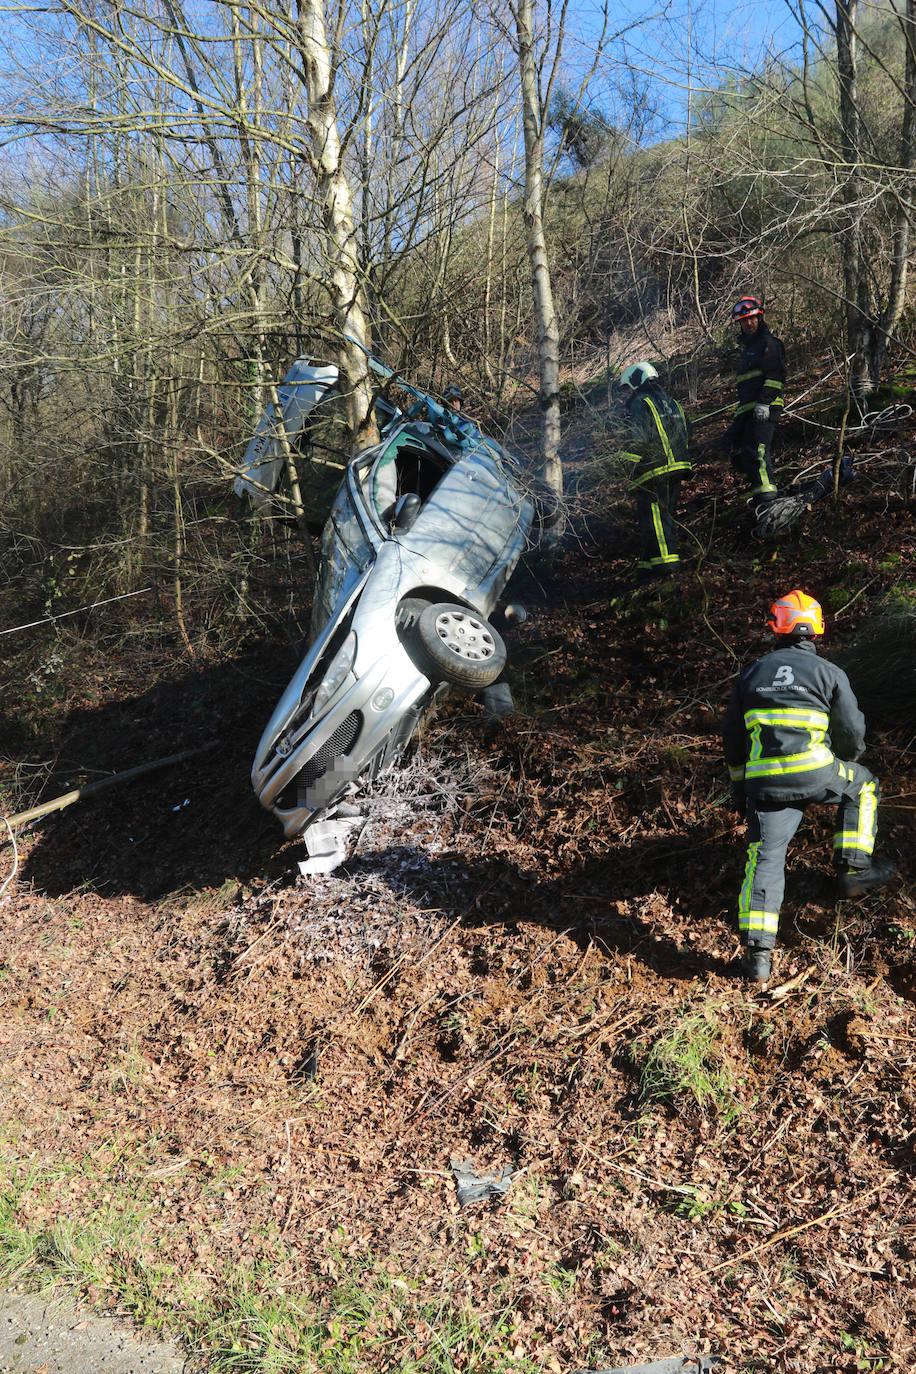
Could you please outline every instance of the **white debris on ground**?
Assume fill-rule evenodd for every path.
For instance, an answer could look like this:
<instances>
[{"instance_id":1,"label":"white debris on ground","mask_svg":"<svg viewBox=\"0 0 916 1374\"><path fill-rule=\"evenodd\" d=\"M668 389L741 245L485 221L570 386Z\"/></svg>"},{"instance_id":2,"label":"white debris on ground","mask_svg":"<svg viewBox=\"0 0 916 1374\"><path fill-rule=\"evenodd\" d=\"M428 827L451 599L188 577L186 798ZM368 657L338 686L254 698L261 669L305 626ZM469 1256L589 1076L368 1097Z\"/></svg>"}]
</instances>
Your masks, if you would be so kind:
<instances>
[{"instance_id":1,"label":"white debris on ground","mask_svg":"<svg viewBox=\"0 0 916 1374\"><path fill-rule=\"evenodd\" d=\"M365 824L365 817L335 817L314 823L307 828L304 838L309 857L298 865L300 874L306 877L335 871L346 859L353 832Z\"/></svg>"},{"instance_id":2,"label":"white debris on ground","mask_svg":"<svg viewBox=\"0 0 916 1374\"><path fill-rule=\"evenodd\" d=\"M260 896L255 907L269 909L274 920L284 920L300 963L362 964L382 950L398 949L407 937L434 938L453 918L454 908L465 905L469 887L478 881L463 857L449 857L448 842L469 798L492 786L496 773L486 760L470 752L461 756L425 749L421 743L406 762L387 770L373 786L350 799L359 816L342 818L351 826L346 860L332 871L303 871L293 885L277 884ZM230 915L231 922L244 930L251 917L251 906Z\"/></svg>"}]
</instances>

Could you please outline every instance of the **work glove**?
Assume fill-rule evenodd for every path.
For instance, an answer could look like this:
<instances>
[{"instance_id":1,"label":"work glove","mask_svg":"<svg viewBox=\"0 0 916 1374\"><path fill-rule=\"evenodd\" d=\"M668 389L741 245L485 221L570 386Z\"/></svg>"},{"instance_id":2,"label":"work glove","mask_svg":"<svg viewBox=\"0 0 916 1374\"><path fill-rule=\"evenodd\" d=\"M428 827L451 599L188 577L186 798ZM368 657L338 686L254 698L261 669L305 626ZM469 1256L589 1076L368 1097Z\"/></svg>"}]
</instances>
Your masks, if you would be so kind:
<instances>
[{"instance_id":1,"label":"work glove","mask_svg":"<svg viewBox=\"0 0 916 1374\"><path fill-rule=\"evenodd\" d=\"M739 821L746 820L747 801L744 787L739 784L731 787L731 798L733 807L737 813Z\"/></svg>"},{"instance_id":2,"label":"work glove","mask_svg":"<svg viewBox=\"0 0 916 1374\"><path fill-rule=\"evenodd\" d=\"M758 403L754 405L753 417L756 422L767 422L770 418L770 408L768 404Z\"/></svg>"}]
</instances>

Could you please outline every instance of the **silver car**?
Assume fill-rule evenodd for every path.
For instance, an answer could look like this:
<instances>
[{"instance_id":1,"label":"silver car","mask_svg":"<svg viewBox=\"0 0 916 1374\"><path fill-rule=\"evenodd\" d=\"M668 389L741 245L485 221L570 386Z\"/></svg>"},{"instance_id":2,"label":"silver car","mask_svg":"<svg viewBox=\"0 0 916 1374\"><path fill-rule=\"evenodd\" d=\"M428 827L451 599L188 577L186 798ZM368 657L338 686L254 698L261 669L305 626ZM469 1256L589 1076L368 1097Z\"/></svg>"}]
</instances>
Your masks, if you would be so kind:
<instances>
[{"instance_id":1,"label":"silver car","mask_svg":"<svg viewBox=\"0 0 916 1374\"><path fill-rule=\"evenodd\" d=\"M252 783L260 802L277 816L289 838L299 835L358 786L370 781L399 756L434 697L451 686L477 691L495 683L505 664L505 645L488 620L530 538L536 505L513 458L466 419L414 391L421 400L406 413L390 409L382 440L349 462L324 530L313 606L311 646L277 706L259 743L252 771ZM336 372L299 360L279 392L287 438L308 442L308 416L334 391ZM276 423L265 416L252 442L235 489L264 502L280 478L284 461L277 447Z\"/></svg>"}]
</instances>

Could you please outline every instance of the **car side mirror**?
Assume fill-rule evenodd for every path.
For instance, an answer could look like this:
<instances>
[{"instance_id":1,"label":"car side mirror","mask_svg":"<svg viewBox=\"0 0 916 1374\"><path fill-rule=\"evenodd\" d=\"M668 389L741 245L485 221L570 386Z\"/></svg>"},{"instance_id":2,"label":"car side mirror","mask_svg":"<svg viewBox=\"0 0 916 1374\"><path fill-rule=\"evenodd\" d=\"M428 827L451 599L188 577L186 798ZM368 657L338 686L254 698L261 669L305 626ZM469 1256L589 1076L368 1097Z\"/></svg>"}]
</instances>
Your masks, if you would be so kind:
<instances>
[{"instance_id":1,"label":"car side mirror","mask_svg":"<svg viewBox=\"0 0 916 1374\"><path fill-rule=\"evenodd\" d=\"M399 532L407 532L415 522L420 512L422 503L420 496L416 493L405 493L398 500L395 506L392 523L393 529Z\"/></svg>"}]
</instances>

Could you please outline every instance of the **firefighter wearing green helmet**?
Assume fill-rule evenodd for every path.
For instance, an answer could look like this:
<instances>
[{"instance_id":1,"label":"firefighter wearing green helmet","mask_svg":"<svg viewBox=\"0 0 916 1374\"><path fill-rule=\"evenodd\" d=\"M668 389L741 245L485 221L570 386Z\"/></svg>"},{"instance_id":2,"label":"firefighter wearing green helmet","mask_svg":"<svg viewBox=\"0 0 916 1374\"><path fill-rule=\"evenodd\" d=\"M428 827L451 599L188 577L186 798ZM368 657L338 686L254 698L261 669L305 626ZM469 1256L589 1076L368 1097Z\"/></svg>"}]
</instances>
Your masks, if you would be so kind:
<instances>
[{"instance_id":1,"label":"firefighter wearing green helmet","mask_svg":"<svg viewBox=\"0 0 916 1374\"><path fill-rule=\"evenodd\" d=\"M645 360L625 367L619 379L620 403L625 412L625 447L618 456L630 465L630 490L635 496L640 538L636 577L639 584L674 573L680 565L674 517L679 498L681 483L692 471L688 454L689 428L682 407L662 390L655 367Z\"/></svg>"},{"instance_id":2,"label":"firefighter wearing green helmet","mask_svg":"<svg viewBox=\"0 0 916 1374\"><path fill-rule=\"evenodd\" d=\"M758 508L772 502L777 494L772 457L772 442L783 407L783 389L786 377L785 352L782 342L772 334L765 321L762 302L757 297L745 296L733 306L732 318L739 327L742 350L738 365L736 410L723 438L732 455L732 466L744 476L751 502Z\"/></svg>"},{"instance_id":3,"label":"firefighter wearing green helmet","mask_svg":"<svg viewBox=\"0 0 916 1374\"><path fill-rule=\"evenodd\" d=\"M887 882L894 872L893 863L874 854L879 794L878 780L857 761L865 748L865 721L844 671L816 654L815 639L825 632L821 604L799 589L773 602L767 624L778 642L774 650L743 669L733 691L724 723L723 745L737 807L747 822L749 843L744 879L738 898L739 934L745 948L741 968L745 977L762 983L769 978L784 888L784 868L787 849L809 804L821 802L836 804L834 859L839 897L854 897Z\"/></svg>"}]
</instances>

